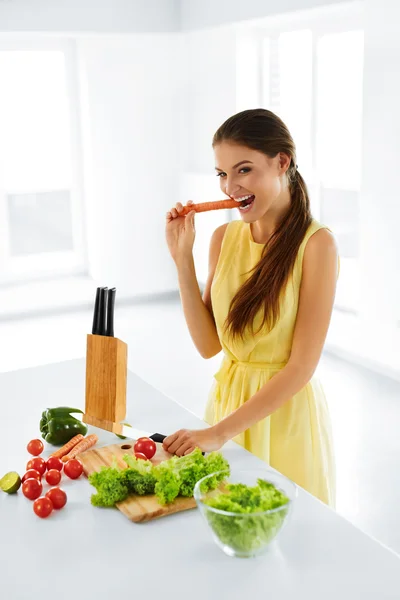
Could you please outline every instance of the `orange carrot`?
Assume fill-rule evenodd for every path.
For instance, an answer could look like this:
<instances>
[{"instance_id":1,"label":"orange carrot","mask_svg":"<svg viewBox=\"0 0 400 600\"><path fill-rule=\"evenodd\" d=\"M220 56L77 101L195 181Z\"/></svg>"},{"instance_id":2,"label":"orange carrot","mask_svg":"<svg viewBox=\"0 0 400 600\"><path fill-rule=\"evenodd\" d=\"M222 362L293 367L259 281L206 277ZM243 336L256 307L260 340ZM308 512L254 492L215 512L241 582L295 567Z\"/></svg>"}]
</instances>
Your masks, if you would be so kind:
<instances>
[{"instance_id":1,"label":"orange carrot","mask_svg":"<svg viewBox=\"0 0 400 600\"><path fill-rule=\"evenodd\" d=\"M58 450L51 454L52 458L53 457L61 458L69 453L80 441L84 439L84 437L82 434L78 434L75 436L68 442Z\"/></svg>"},{"instance_id":2,"label":"orange carrot","mask_svg":"<svg viewBox=\"0 0 400 600\"><path fill-rule=\"evenodd\" d=\"M179 216L184 216L194 209L196 212L202 212L221 209L226 209L237 208L240 206L240 202L238 202L232 199L224 199L226 200L215 201L189 205L190 206L184 206L182 211L179 214Z\"/></svg>"},{"instance_id":3,"label":"orange carrot","mask_svg":"<svg viewBox=\"0 0 400 600\"><path fill-rule=\"evenodd\" d=\"M97 435L91 434L82 440L76 445L73 448L68 454L62 457L62 462L66 462L71 459L76 457L79 454L87 450L93 446L97 443L98 439Z\"/></svg>"}]
</instances>

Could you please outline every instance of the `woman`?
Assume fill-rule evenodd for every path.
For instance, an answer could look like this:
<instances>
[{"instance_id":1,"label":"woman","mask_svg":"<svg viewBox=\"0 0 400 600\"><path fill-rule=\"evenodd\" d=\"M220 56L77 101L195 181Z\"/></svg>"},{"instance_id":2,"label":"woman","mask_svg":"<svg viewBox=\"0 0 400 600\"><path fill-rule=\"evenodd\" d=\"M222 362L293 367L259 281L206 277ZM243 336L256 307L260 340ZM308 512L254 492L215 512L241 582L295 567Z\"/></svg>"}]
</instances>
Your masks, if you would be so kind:
<instances>
[{"instance_id":1,"label":"woman","mask_svg":"<svg viewBox=\"0 0 400 600\"><path fill-rule=\"evenodd\" d=\"M205 451L218 450L231 438L327 504L334 506L335 490L335 474L330 419L323 390L314 374L324 346L333 308L339 264L337 245L330 230L313 219L306 185L297 168L295 146L287 127L275 114L263 109L242 111L229 118L215 133L213 141L217 174L223 192L238 201L240 218L217 228L211 238L209 258L209 275L202 298L197 283L192 252L195 236L193 210L186 217L178 215L184 207L179 203L167 213L166 232L168 247L177 267L182 304L190 335L203 358L210 358L223 350L225 355L210 392L205 418L210 427L195 431L181 430L167 437L164 442L165 449L178 455L189 454L196 446Z\"/></svg>"}]
</instances>

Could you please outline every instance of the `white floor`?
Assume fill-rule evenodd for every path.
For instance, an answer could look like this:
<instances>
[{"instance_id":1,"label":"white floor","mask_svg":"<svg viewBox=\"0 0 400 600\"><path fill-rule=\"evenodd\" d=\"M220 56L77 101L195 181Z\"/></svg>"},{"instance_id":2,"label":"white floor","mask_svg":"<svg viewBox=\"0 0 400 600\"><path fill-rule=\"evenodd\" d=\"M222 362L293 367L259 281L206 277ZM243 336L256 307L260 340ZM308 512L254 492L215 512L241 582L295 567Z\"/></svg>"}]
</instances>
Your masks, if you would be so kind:
<instances>
[{"instance_id":1,"label":"white floor","mask_svg":"<svg viewBox=\"0 0 400 600\"><path fill-rule=\"evenodd\" d=\"M333 423L337 456L338 486L337 510L357 526L400 553L400 531L397 526L400 501L400 479L397 475L400 462L400 437L397 432L400 413L400 383L355 366L324 353L317 373L324 384L330 407ZM222 356L206 361L198 355L187 332L179 301L175 300L118 307L116 314L115 335L128 343L129 368L151 384L201 417L214 374L218 368ZM0 371L7 371L85 356L86 335L91 330L92 314L87 309L58 315L0 322ZM46 398L44 389L44 405L58 405L55 398ZM82 403L83 399L71 399L71 404Z\"/></svg>"}]
</instances>

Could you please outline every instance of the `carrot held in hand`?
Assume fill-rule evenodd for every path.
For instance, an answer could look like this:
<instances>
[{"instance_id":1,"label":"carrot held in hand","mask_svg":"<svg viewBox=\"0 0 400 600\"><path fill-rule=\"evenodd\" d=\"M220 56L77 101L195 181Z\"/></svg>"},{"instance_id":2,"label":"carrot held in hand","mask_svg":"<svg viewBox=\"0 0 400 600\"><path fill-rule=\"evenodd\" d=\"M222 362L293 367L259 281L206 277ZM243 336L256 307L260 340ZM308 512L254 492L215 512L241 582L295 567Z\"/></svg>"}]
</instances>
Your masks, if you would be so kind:
<instances>
[{"instance_id":1,"label":"carrot held in hand","mask_svg":"<svg viewBox=\"0 0 400 600\"><path fill-rule=\"evenodd\" d=\"M226 200L206 202L184 206L182 212L179 212L179 216L184 216L193 210L197 213L198 212L204 212L213 210L224 209L238 208L240 206L240 202L238 202L232 199L224 199Z\"/></svg>"},{"instance_id":2,"label":"carrot held in hand","mask_svg":"<svg viewBox=\"0 0 400 600\"><path fill-rule=\"evenodd\" d=\"M63 446L58 450L51 454L52 458L53 457L61 458L69 453L80 441L84 439L84 436L81 434L77 434Z\"/></svg>"},{"instance_id":3,"label":"carrot held in hand","mask_svg":"<svg viewBox=\"0 0 400 600\"><path fill-rule=\"evenodd\" d=\"M87 450L93 446L97 443L98 439L97 435L92 434L84 438L76 445L72 449L68 454L62 457L62 462L66 462L71 459L76 457L79 454Z\"/></svg>"}]
</instances>

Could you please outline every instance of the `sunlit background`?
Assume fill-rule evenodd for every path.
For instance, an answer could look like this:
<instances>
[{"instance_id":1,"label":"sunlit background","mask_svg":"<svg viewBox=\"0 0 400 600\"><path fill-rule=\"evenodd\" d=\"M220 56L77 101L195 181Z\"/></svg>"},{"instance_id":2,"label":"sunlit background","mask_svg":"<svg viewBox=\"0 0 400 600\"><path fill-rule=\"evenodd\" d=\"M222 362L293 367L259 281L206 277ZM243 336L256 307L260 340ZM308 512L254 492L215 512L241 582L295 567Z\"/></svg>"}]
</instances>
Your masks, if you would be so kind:
<instances>
[{"instance_id":1,"label":"sunlit background","mask_svg":"<svg viewBox=\"0 0 400 600\"><path fill-rule=\"evenodd\" d=\"M400 238L399 166L400 98L400 7L392 0L357 2L294 0L278 3L226 0L93 1L8 0L0 3L0 372L83 357L97 285L117 286L116 334L129 344L129 368L200 416L221 357L205 361L193 349L180 306L176 272L164 240L164 213L177 202L215 200L221 198L211 145L212 134L225 119L239 110L261 107L273 110L287 123L297 145L299 170L309 185L313 215L332 229L340 246L341 270L332 322L318 374L325 384L334 423L338 466L338 511L383 542L400 549L400 535L390 527L390 511L383 515L373 496L376 481L383 483L388 498L400 500L400 489L387 474L388 461L398 462L397 424L400 414ZM209 236L219 224L239 217L235 210L196 216L195 262L200 288L207 278Z\"/></svg>"}]
</instances>

